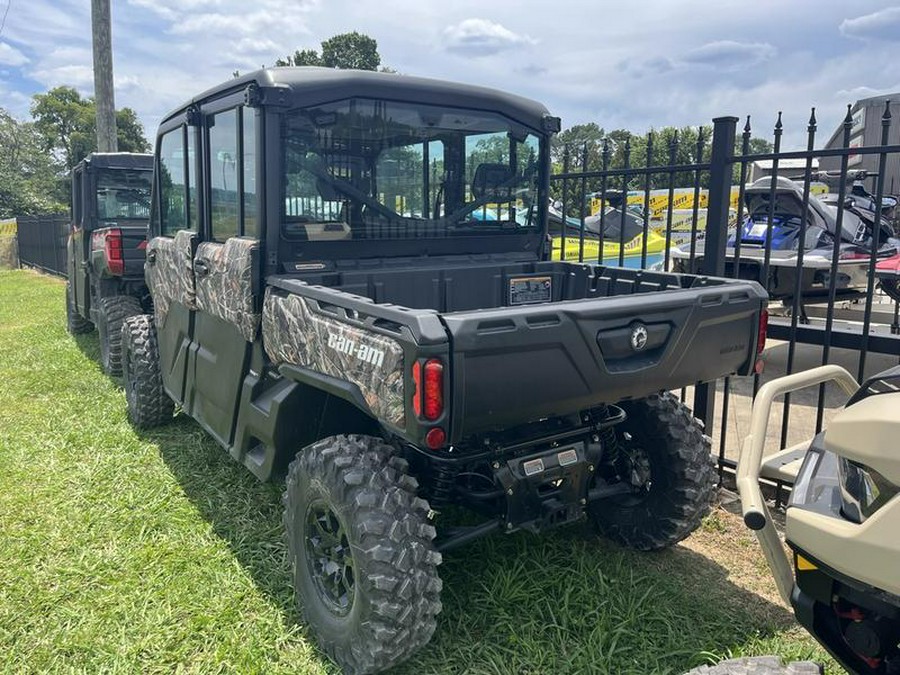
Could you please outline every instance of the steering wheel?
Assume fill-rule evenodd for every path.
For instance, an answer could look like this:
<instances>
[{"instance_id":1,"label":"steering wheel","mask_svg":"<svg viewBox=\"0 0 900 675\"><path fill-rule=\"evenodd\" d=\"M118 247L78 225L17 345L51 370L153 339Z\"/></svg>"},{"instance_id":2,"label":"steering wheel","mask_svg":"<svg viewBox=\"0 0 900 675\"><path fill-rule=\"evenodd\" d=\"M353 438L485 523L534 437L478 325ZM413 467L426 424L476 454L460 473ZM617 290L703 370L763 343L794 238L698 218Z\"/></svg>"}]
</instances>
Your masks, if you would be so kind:
<instances>
[{"instance_id":1,"label":"steering wheel","mask_svg":"<svg viewBox=\"0 0 900 675\"><path fill-rule=\"evenodd\" d=\"M389 220L393 220L402 217L367 194L346 181L335 178L322 168L320 159L317 155L315 161L304 158L300 159L300 165L316 177L321 179L337 190L361 202L366 206Z\"/></svg>"}]
</instances>

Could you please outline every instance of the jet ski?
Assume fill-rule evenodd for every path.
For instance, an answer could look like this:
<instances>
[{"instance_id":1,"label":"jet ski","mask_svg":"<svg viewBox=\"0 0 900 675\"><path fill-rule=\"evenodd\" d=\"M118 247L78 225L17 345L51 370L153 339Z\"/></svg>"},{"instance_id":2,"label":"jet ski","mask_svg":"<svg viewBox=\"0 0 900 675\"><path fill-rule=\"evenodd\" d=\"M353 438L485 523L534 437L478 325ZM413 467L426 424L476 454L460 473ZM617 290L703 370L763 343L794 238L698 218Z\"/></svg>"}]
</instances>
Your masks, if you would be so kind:
<instances>
[{"instance_id":1,"label":"jet ski","mask_svg":"<svg viewBox=\"0 0 900 675\"><path fill-rule=\"evenodd\" d=\"M624 267L641 268L645 241L646 245L646 258L645 265L647 269L663 260L666 243L665 238L653 229L649 229L645 238L643 220L639 214L630 210L624 211L624 219L622 210L613 206L607 206L603 212L586 217L584 221L583 261L599 261L611 266L618 266L621 253ZM548 210L549 232L552 238L552 260L578 261L581 248L581 219L572 217L563 217L559 201L551 204ZM601 259L601 225L603 235Z\"/></svg>"},{"instance_id":2,"label":"jet ski","mask_svg":"<svg viewBox=\"0 0 900 675\"><path fill-rule=\"evenodd\" d=\"M900 304L900 252L898 254L877 263L875 270L875 275L879 282L879 286L886 295L896 302Z\"/></svg>"},{"instance_id":3,"label":"jet ski","mask_svg":"<svg viewBox=\"0 0 900 675\"><path fill-rule=\"evenodd\" d=\"M866 292L875 226L880 228L877 258L887 258L897 253L900 243L889 221L874 213L874 201L867 202L860 196L848 195L845 202L841 227L838 231L836 201L821 200L810 194L807 211L803 214L803 187L785 177L776 177L773 209L771 204L772 178L766 177L753 183L745 189L746 218L741 227L727 242L725 276L756 280L767 288L772 299L791 299L796 292L798 251L803 250L800 286L801 297L828 295L832 263L835 253L835 239L838 238L836 292L840 295L856 294ZM697 271L703 258L703 241L697 241L694 262L690 261L690 247L684 244L671 250L673 272ZM767 245L770 245L768 279L763 278ZM807 223L804 239L800 240L803 218ZM735 259L738 237L740 241L740 258Z\"/></svg>"}]
</instances>

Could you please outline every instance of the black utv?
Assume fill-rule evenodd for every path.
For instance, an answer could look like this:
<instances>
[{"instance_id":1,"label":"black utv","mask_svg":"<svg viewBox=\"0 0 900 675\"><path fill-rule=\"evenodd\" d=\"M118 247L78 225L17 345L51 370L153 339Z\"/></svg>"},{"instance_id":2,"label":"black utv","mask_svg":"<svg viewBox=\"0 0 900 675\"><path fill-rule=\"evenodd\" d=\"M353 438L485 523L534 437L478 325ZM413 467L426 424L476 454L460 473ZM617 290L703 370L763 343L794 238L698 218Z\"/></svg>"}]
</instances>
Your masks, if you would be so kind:
<instances>
[{"instance_id":1,"label":"black utv","mask_svg":"<svg viewBox=\"0 0 900 675\"><path fill-rule=\"evenodd\" d=\"M96 324L99 333L102 366L109 375L121 376L121 327L124 319L152 309L143 269L150 209L150 198L153 163L153 155L126 153L92 153L72 169L72 208L68 252L68 282L66 295L67 327L71 334L90 332Z\"/></svg>"},{"instance_id":2,"label":"black utv","mask_svg":"<svg viewBox=\"0 0 900 675\"><path fill-rule=\"evenodd\" d=\"M707 512L715 485L709 443L691 412L666 390L754 369L766 296L756 283L550 261L547 215L551 137L560 126L541 104L494 90L405 76L311 68L271 68L243 76L201 94L166 117L159 128L146 273L155 312L127 319L122 329L125 386L130 419L141 428L169 422L177 404L262 481L286 475L284 521L299 606L320 646L349 673L371 673L400 662L431 639L440 612L440 553L493 532L538 531L588 518L608 537L645 551L670 546L692 533ZM445 522L448 505L474 512L469 526Z\"/></svg>"}]
</instances>

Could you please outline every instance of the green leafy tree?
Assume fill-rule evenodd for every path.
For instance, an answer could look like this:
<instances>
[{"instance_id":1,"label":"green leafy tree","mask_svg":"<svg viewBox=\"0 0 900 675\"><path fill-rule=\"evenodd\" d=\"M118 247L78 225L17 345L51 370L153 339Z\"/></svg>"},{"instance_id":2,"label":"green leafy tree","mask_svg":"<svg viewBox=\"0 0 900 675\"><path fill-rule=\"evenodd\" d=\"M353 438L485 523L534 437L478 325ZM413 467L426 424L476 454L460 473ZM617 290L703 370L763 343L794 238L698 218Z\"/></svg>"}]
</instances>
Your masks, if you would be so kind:
<instances>
[{"instance_id":1,"label":"green leafy tree","mask_svg":"<svg viewBox=\"0 0 900 675\"><path fill-rule=\"evenodd\" d=\"M336 35L322 42L321 61L327 67L344 69L377 70L381 62L376 40L364 34L355 31L353 32Z\"/></svg>"},{"instance_id":2,"label":"green leafy tree","mask_svg":"<svg viewBox=\"0 0 900 675\"><path fill-rule=\"evenodd\" d=\"M51 212L64 211L66 189L58 174L52 158L46 153L42 136L32 123L18 121L0 107L0 218Z\"/></svg>"},{"instance_id":3,"label":"green leafy tree","mask_svg":"<svg viewBox=\"0 0 900 675\"><path fill-rule=\"evenodd\" d=\"M151 147L146 138L143 126L133 109L126 107L116 111L117 131L117 143L119 152L146 153L151 151Z\"/></svg>"},{"instance_id":4,"label":"green leafy tree","mask_svg":"<svg viewBox=\"0 0 900 675\"><path fill-rule=\"evenodd\" d=\"M313 49L296 50L293 55L287 55L284 59L278 58L275 63L276 66L320 66L324 65L317 51Z\"/></svg>"},{"instance_id":5,"label":"green leafy tree","mask_svg":"<svg viewBox=\"0 0 900 675\"><path fill-rule=\"evenodd\" d=\"M34 94L31 111L35 127L42 136L46 150L50 150L68 171L88 153L91 146L90 133L94 123L94 107L72 87L58 86L43 94Z\"/></svg>"},{"instance_id":6,"label":"green leafy tree","mask_svg":"<svg viewBox=\"0 0 900 675\"><path fill-rule=\"evenodd\" d=\"M381 57L378 51L377 40L367 35L355 31L347 33L339 34L321 42L321 53L313 49L296 50L293 54L276 60L275 65L280 66L321 66L342 69L353 69L374 71L378 70L381 63ZM388 68L381 67L382 72L396 72Z\"/></svg>"},{"instance_id":7,"label":"green leafy tree","mask_svg":"<svg viewBox=\"0 0 900 675\"><path fill-rule=\"evenodd\" d=\"M63 171L68 171L91 152L96 150L96 106L92 97L84 98L72 87L58 86L43 94L36 94L33 98L31 112L35 127L43 138L45 151L50 151ZM151 149L144 134L144 130L133 109L124 108L117 111L117 138L120 151L135 152L147 152Z\"/></svg>"}]
</instances>

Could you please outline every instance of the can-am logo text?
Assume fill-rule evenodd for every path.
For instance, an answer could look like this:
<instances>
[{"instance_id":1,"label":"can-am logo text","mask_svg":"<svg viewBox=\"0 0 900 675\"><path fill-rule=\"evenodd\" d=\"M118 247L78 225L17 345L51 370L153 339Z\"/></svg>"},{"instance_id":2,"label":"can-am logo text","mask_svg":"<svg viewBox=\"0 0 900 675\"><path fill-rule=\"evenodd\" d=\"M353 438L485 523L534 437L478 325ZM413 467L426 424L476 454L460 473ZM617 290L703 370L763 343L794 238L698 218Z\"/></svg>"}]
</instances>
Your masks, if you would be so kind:
<instances>
[{"instance_id":1,"label":"can-am logo text","mask_svg":"<svg viewBox=\"0 0 900 675\"><path fill-rule=\"evenodd\" d=\"M353 356L366 363L379 367L382 365L385 357L384 351L364 344L359 344L354 340L342 335L329 333L328 338L328 347L345 354Z\"/></svg>"}]
</instances>

